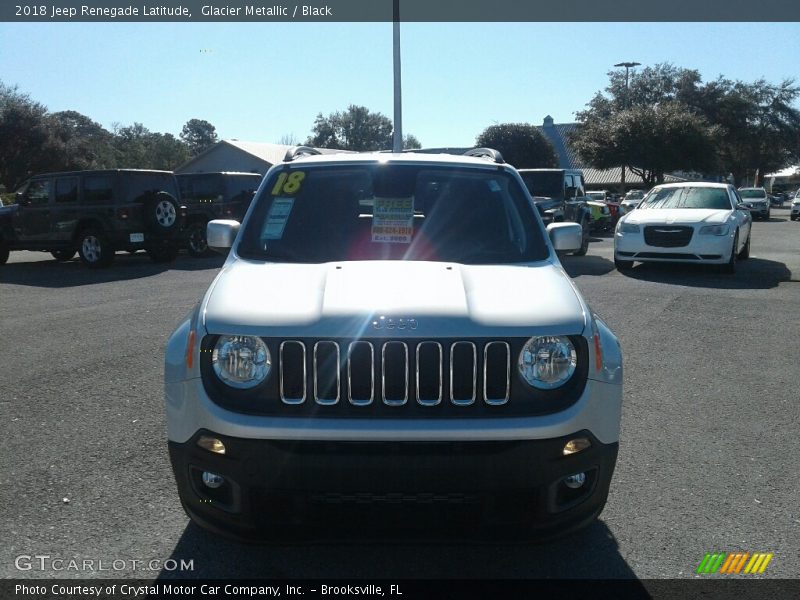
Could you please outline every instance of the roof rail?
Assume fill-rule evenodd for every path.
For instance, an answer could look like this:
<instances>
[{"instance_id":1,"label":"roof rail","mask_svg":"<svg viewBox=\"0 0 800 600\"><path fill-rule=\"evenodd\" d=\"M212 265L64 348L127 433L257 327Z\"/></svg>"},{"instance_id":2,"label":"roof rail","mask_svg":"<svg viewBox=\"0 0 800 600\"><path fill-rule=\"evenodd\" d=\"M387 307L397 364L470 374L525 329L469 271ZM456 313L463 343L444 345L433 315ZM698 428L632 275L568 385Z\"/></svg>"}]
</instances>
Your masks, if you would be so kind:
<instances>
[{"instance_id":1,"label":"roof rail","mask_svg":"<svg viewBox=\"0 0 800 600\"><path fill-rule=\"evenodd\" d=\"M480 158L486 158L492 160L496 163L503 164L505 161L502 155L499 151L489 148L475 148L464 152L464 156L468 156Z\"/></svg>"},{"instance_id":2,"label":"roof rail","mask_svg":"<svg viewBox=\"0 0 800 600\"><path fill-rule=\"evenodd\" d=\"M290 162L294 160L303 156L316 155L321 155L322 153L318 150L314 148L307 146L293 146L288 149L284 157L284 162Z\"/></svg>"}]
</instances>

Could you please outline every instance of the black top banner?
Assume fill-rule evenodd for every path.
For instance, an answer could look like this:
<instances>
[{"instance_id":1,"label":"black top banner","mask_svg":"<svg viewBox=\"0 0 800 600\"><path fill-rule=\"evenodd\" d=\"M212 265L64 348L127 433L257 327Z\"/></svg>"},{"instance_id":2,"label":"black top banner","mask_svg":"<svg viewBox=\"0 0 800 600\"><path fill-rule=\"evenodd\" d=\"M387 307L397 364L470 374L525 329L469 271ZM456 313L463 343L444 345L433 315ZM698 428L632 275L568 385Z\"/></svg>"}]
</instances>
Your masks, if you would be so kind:
<instances>
[{"instance_id":1,"label":"black top banner","mask_svg":"<svg viewBox=\"0 0 800 600\"><path fill-rule=\"evenodd\" d=\"M27 2L3 0L0 4L0 21L13 22L292 22L371 22L394 21L393 10L395 1L399 3L399 20L407 22L722 22L767 22L800 21L800 2L795 0L477 0L306 0L301 4L279 0L273 4L219 0L146 0L138 2L115 0L56 0Z\"/></svg>"}]
</instances>

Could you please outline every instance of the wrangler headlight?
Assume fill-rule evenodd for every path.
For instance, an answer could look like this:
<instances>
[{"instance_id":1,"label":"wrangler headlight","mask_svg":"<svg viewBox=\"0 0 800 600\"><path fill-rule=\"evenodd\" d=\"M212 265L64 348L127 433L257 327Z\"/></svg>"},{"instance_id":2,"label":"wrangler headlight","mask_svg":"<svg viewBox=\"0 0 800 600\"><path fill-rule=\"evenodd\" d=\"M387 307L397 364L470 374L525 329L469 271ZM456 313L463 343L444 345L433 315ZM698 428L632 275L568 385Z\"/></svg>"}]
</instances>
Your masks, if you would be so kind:
<instances>
[{"instance_id":1,"label":"wrangler headlight","mask_svg":"<svg viewBox=\"0 0 800 600\"><path fill-rule=\"evenodd\" d=\"M576 369L577 361L577 354L574 346L567 336L541 336L532 338L526 342L519 356L518 363L518 368L521 375L526 382L535 388L548 390L562 386L571 378Z\"/></svg>"},{"instance_id":2,"label":"wrangler headlight","mask_svg":"<svg viewBox=\"0 0 800 600\"><path fill-rule=\"evenodd\" d=\"M709 235L724 236L729 233L729 225L708 225L700 228L699 234L704 235Z\"/></svg>"},{"instance_id":3,"label":"wrangler headlight","mask_svg":"<svg viewBox=\"0 0 800 600\"><path fill-rule=\"evenodd\" d=\"M239 389L250 389L262 383L267 377L271 369L271 355L266 345L260 338L252 336L236 336L222 335L217 341L212 352L212 364L214 372L221 381L227 385Z\"/></svg>"}]
</instances>

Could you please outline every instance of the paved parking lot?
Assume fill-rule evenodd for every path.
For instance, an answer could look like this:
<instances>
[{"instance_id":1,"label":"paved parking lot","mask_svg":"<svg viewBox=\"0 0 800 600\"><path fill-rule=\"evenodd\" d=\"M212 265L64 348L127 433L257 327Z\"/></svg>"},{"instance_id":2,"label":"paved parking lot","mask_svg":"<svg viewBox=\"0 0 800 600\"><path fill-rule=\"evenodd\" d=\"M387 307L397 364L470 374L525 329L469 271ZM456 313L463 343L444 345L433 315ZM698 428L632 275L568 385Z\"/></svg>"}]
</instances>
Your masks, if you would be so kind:
<instances>
[{"instance_id":1,"label":"paved parking lot","mask_svg":"<svg viewBox=\"0 0 800 600\"><path fill-rule=\"evenodd\" d=\"M773 210L773 220L754 223L751 256L732 277L701 267L639 266L624 276L613 268L611 237L595 238L586 257L566 257L563 263L595 310L604 317L621 340L625 356L625 401L619 460L607 508L598 523L577 534L546 545L456 543L449 540L358 542L252 547L221 541L189 524L179 503L167 457L162 398L163 346L172 328L200 297L222 262L219 258L195 260L183 255L173 266L153 265L145 255L120 255L109 270L88 271L76 260L60 265L44 254L17 252L0 272L0 493L3 509L0 513L0 577L79 577L93 573L15 568L15 556L41 554L64 559L140 560L193 559L194 570L179 575L207 577L466 577L489 578L544 577L690 577L707 551L774 552L774 557L764 577L794 577L800 567L800 484L797 475L800 414L797 362L800 350L800 224L788 221L788 210ZM176 576L168 571L133 569L128 561L126 568L94 575L134 577Z\"/></svg>"}]
</instances>

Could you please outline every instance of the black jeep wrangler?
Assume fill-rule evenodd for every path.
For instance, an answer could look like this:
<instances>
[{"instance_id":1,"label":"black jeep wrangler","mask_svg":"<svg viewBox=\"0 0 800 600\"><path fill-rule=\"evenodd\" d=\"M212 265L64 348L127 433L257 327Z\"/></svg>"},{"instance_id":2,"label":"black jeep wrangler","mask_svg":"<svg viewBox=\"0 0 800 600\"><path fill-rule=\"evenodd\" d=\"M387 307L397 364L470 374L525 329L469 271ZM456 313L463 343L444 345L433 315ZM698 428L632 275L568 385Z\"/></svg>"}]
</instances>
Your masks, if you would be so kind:
<instances>
[{"instance_id":1,"label":"black jeep wrangler","mask_svg":"<svg viewBox=\"0 0 800 600\"><path fill-rule=\"evenodd\" d=\"M197 257L206 256L210 253L206 240L206 228L208 221L216 219L233 219L241 222L262 179L262 175L255 173L220 172L210 173L189 173L176 175L179 184L182 202L187 208L187 224L184 238L184 242L190 254Z\"/></svg>"},{"instance_id":2,"label":"black jeep wrangler","mask_svg":"<svg viewBox=\"0 0 800 600\"><path fill-rule=\"evenodd\" d=\"M582 171L577 169L519 169L518 171L530 193L545 225L555 222L572 222L579 223L583 230L581 248L573 253L578 256L584 256L588 249L592 220L591 211L587 204L584 179Z\"/></svg>"},{"instance_id":3,"label":"black jeep wrangler","mask_svg":"<svg viewBox=\"0 0 800 600\"><path fill-rule=\"evenodd\" d=\"M16 195L16 204L0 208L0 264L7 262L10 250L50 251L57 261L71 260L77 251L83 263L92 269L110 265L117 250L135 251L144 248L155 262L169 262L177 257L183 219L175 177L171 172L147 170L96 170L42 174L25 182Z\"/></svg>"}]
</instances>

